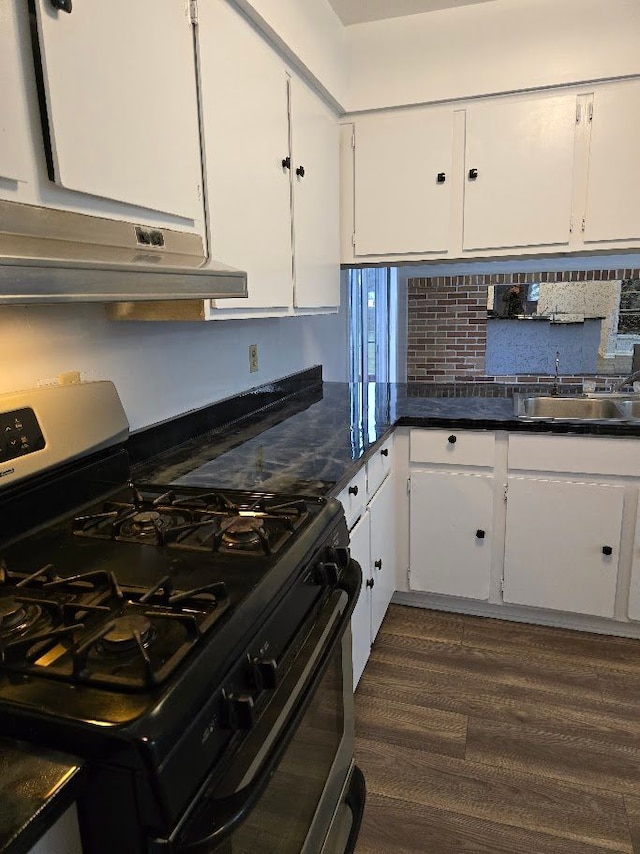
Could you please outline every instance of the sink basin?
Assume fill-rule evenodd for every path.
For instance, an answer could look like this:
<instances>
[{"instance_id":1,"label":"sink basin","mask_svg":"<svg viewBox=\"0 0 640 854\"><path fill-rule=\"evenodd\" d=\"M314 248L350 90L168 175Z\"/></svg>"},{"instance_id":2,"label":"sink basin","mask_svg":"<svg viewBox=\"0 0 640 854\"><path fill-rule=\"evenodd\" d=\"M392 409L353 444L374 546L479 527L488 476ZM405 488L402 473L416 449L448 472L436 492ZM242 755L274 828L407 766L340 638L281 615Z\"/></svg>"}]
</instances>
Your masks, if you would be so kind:
<instances>
[{"instance_id":1,"label":"sink basin","mask_svg":"<svg viewBox=\"0 0 640 854\"><path fill-rule=\"evenodd\" d=\"M587 420L624 420L633 416L625 414L613 400L576 397L546 396L534 396L516 395L514 398L517 417L548 419Z\"/></svg>"},{"instance_id":2,"label":"sink basin","mask_svg":"<svg viewBox=\"0 0 640 854\"><path fill-rule=\"evenodd\" d=\"M618 405L625 418L632 419L640 419L640 399L636 398L627 398L618 402Z\"/></svg>"}]
</instances>

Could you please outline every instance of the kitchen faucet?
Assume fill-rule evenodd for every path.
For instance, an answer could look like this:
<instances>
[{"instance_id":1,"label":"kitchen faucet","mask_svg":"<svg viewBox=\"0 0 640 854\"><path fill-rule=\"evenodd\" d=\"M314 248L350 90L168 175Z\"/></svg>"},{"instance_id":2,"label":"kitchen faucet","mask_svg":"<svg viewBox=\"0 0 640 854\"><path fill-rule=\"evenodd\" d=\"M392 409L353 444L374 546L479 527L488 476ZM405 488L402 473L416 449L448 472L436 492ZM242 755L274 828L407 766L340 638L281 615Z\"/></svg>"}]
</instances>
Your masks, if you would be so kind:
<instances>
[{"instance_id":1,"label":"kitchen faucet","mask_svg":"<svg viewBox=\"0 0 640 854\"><path fill-rule=\"evenodd\" d=\"M622 380L614 387L614 391L617 392L621 391L627 384L631 384L635 381L640 380L640 370L637 370L626 377Z\"/></svg>"},{"instance_id":2,"label":"kitchen faucet","mask_svg":"<svg viewBox=\"0 0 640 854\"><path fill-rule=\"evenodd\" d=\"M553 396L557 396L559 393L558 383L559 381L559 374L560 352L556 350L555 359L555 366L554 381L550 393Z\"/></svg>"}]
</instances>

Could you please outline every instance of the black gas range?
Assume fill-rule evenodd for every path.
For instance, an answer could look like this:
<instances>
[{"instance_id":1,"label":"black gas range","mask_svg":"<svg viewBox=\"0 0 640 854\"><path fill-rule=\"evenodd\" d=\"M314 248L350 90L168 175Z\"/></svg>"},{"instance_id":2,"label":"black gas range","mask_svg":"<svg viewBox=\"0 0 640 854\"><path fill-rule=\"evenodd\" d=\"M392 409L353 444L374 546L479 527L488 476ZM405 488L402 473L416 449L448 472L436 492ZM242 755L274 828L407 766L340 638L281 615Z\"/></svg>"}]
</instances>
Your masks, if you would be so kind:
<instances>
[{"instance_id":1,"label":"black gas range","mask_svg":"<svg viewBox=\"0 0 640 854\"><path fill-rule=\"evenodd\" d=\"M87 781L78 809L86 854L109 852L344 852L354 847L363 780L353 765L349 620L360 585L360 568L349 558L347 526L339 503L311 497L131 483L122 442L124 414L110 383L98 383L74 388L40 390L0 400L0 462L0 724L3 733L83 756L87 763ZM78 445L57 428L70 420L88 422ZM108 410L108 436L95 421ZM289 798L290 816L282 813L283 799Z\"/></svg>"}]
</instances>

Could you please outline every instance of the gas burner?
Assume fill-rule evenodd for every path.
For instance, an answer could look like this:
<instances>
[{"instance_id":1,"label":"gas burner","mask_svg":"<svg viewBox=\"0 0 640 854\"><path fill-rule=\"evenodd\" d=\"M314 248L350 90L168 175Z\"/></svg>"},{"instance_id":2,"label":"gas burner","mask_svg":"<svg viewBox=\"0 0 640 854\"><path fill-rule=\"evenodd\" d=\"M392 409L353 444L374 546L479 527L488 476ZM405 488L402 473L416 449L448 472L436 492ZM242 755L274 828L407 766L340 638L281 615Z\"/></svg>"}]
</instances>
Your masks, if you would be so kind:
<instances>
[{"instance_id":1,"label":"gas burner","mask_svg":"<svg viewBox=\"0 0 640 854\"><path fill-rule=\"evenodd\" d=\"M267 549L268 543L268 534L260 519L253 517L239 516L224 524L221 534L221 540L228 548L251 548L262 545Z\"/></svg>"},{"instance_id":2,"label":"gas burner","mask_svg":"<svg viewBox=\"0 0 640 854\"><path fill-rule=\"evenodd\" d=\"M185 523L185 516L175 513L166 513L155 510L144 510L127 517L117 526L116 539L137 540L159 544L163 543L165 535L168 531L179 527Z\"/></svg>"},{"instance_id":3,"label":"gas burner","mask_svg":"<svg viewBox=\"0 0 640 854\"><path fill-rule=\"evenodd\" d=\"M132 614L119 617L114 620L112 625L102 638L101 643L104 650L108 652L129 652L140 647L146 648L151 642L153 637L151 622L147 617L141 614Z\"/></svg>"},{"instance_id":4,"label":"gas burner","mask_svg":"<svg viewBox=\"0 0 640 854\"><path fill-rule=\"evenodd\" d=\"M38 605L30 603L22 602L11 596L0 600L0 638L6 638L19 633L24 633L34 626L40 617L42 612Z\"/></svg>"}]
</instances>

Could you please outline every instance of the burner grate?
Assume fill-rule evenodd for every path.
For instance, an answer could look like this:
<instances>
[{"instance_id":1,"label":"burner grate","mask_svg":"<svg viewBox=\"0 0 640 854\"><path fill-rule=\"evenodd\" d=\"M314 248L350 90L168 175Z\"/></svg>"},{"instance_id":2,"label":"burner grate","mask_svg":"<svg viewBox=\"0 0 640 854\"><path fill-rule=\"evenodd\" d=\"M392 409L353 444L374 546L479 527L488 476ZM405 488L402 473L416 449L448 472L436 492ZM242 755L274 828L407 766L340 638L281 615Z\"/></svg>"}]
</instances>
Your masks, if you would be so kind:
<instances>
[{"instance_id":1,"label":"burner grate","mask_svg":"<svg viewBox=\"0 0 640 854\"><path fill-rule=\"evenodd\" d=\"M229 607L229 597L225 583L216 582L188 590L176 590L170 578L164 577L147 590L122 588L113 573L101 570L62 578L51 564L29 575L13 574L0 567L0 614L11 615L32 609L37 618L24 625L13 620L4 628L0 621L0 665L6 670L125 690L145 690L162 684Z\"/></svg>"}]
</instances>

